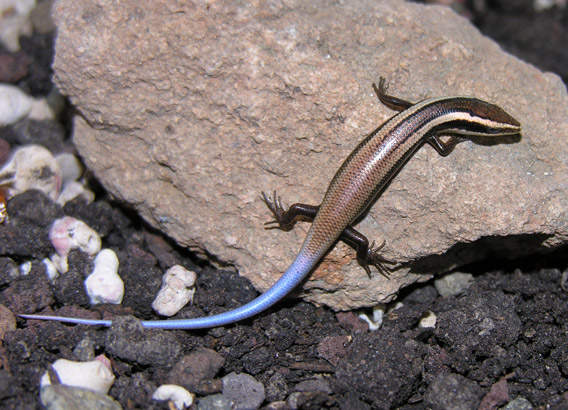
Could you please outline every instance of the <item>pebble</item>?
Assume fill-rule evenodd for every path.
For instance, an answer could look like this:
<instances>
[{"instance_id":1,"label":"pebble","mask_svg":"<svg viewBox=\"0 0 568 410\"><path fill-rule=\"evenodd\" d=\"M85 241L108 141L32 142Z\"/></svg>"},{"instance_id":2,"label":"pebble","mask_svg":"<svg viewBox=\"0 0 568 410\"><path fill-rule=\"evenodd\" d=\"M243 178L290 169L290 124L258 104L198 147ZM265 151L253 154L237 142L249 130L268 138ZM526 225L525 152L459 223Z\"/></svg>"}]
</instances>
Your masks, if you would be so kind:
<instances>
[{"instance_id":1,"label":"pebble","mask_svg":"<svg viewBox=\"0 0 568 410\"><path fill-rule=\"evenodd\" d=\"M49 237L57 253L61 257L66 257L70 250L74 248L78 248L91 256L95 255L100 251L101 245L101 239L97 232L83 222L72 217L67 216L63 218L55 220L50 229Z\"/></svg>"},{"instance_id":2,"label":"pebble","mask_svg":"<svg viewBox=\"0 0 568 410\"><path fill-rule=\"evenodd\" d=\"M199 410L232 410L231 401L226 397L221 394L214 394L201 398L198 403L197 408Z\"/></svg>"},{"instance_id":3,"label":"pebble","mask_svg":"<svg viewBox=\"0 0 568 410\"><path fill-rule=\"evenodd\" d=\"M190 392L183 388L179 386L171 384L160 385L153 394L152 399L158 401L172 401L176 409L181 410L188 408L192 405L193 401L193 397Z\"/></svg>"},{"instance_id":4,"label":"pebble","mask_svg":"<svg viewBox=\"0 0 568 410\"><path fill-rule=\"evenodd\" d=\"M532 404L526 398L522 397L517 397L506 405L501 408L504 410L531 410L534 408Z\"/></svg>"},{"instance_id":5,"label":"pebble","mask_svg":"<svg viewBox=\"0 0 568 410\"><path fill-rule=\"evenodd\" d=\"M247 374L243 373L238 374L233 372L224 377L223 378L223 395L228 398L231 402L234 410L252 410L260 408L265 398L264 386L253 377Z\"/></svg>"},{"instance_id":6,"label":"pebble","mask_svg":"<svg viewBox=\"0 0 568 410\"><path fill-rule=\"evenodd\" d=\"M29 16L36 5L36 0L2 0L0 3L0 40L7 49L14 53L20 49L19 37L22 35L31 36L32 32L32 27Z\"/></svg>"},{"instance_id":7,"label":"pebble","mask_svg":"<svg viewBox=\"0 0 568 410\"><path fill-rule=\"evenodd\" d=\"M424 402L427 407L434 409L477 409L481 399L482 391L478 384L460 375L451 373L439 373L425 391Z\"/></svg>"},{"instance_id":8,"label":"pebble","mask_svg":"<svg viewBox=\"0 0 568 410\"><path fill-rule=\"evenodd\" d=\"M464 293L468 290L471 285L473 281L473 275L466 273L459 272L455 272L442 276L441 278L434 280L434 285L439 294L443 297L456 296L460 295Z\"/></svg>"},{"instance_id":9,"label":"pebble","mask_svg":"<svg viewBox=\"0 0 568 410\"><path fill-rule=\"evenodd\" d=\"M44 409L55 410L76 410L93 409L116 410L123 410L119 403L107 395L86 389L79 388L62 385L48 385L40 388L40 400Z\"/></svg>"},{"instance_id":10,"label":"pebble","mask_svg":"<svg viewBox=\"0 0 568 410\"><path fill-rule=\"evenodd\" d=\"M166 383L179 385L195 393L203 394L200 390L204 384L211 385L211 383L202 383L207 381L211 381L221 369L225 362L223 356L211 349L201 347L197 347L188 354L177 360L172 370L167 375L165 379Z\"/></svg>"},{"instance_id":11,"label":"pebble","mask_svg":"<svg viewBox=\"0 0 568 410\"><path fill-rule=\"evenodd\" d=\"M87 336L80 340L73 350L73 354L81 361L88 362L86 361L91 361L95 359L95 343Z\"/></svg>"},{"instance_id":12,"label":"pebble","mask_svg":"<svg viewBox=\"0 0 568 410\"><path fill-rule=\"evenodd\" d=\"M124 284L118 273L119 261L115 252L110 249L103 249L97 256L94 261L94 267L93 272L89 275L85 281L85 288L92 304L102 304L106 303L113 304L121 304L124 294Z\"/></svg>"},{"instance_id":13,"label":"pebble","mask_svg":"<svg viewBox=\"0 0 568 410\"><path fill-rule=\"evenodd\" d=\"M182 343L169 332L147 329L142 326L139 320L129 316L122 316L113 318L112 326L106 333L105 343L104 343L106 350L115 356L125 361L146 366L172 367L178 361L182 354L183 348Z\"/></svg>"},{"instance_id":14,"label":"pebble","mask_svg":"<svg viewBox=\"0 0 568 410\"><path fill-rule=\"evenodd\" d=\"M11 310L4 306L5 305L0 305L0 341L4 340L4 336L6 332L16 330L16 320L14 315Z\"/></svg>"},{"instance_id":15,"label":"pebble","mask_svg":"<svg viewBox=\"0 0 568 410\"><path fill-rule=\"evenodd\" d=\"M162 285L152 305L153 309L159 314L165 316L173 316L187 304L192 301L195 289L191 289L194 285L196 278L195 272L188 270L180 265L175 265L167 270L162 279Z\"/></svg>"},{"instance_id":16,"label":"pebble","mask_svg":"<svg viewBox=\"0 0 568 410\"><path fill-rule=\"evenodd\" d=\"M6 257L0 257L0 287L4 287L19 277L19 268L13 259Z\"/></svg>"},{"instance_id":17,"label":"pebble","mask_svg":"<svg viewBox=\"0 0 568 410\"><path fill-rule=\"evenodd\" d=\"M106 394L110 390L115 378L112 372L110 362L106 357L101 355L92 361L86 362L76 362L64 359L59 359L52 364L52 368L57 374L61 383L65 385L84 388ZM48 371L41 377L40 388L52 384Z\"/></svg>"},{"instance_id":18,"label":"pebble","mask_svg":"<svg viewBox=\"0 0 568 410\"><path fill-rule=\"evenodd\" d=\"M43 147L38 145L27 145L14 150L10 158L0 170L0 184L8 186L7 193L8 198L32 189L38 190L44 192L54 201L59 195L61 187L61 172L59 164L50 151Z\"/></svg>"}]
</instances>

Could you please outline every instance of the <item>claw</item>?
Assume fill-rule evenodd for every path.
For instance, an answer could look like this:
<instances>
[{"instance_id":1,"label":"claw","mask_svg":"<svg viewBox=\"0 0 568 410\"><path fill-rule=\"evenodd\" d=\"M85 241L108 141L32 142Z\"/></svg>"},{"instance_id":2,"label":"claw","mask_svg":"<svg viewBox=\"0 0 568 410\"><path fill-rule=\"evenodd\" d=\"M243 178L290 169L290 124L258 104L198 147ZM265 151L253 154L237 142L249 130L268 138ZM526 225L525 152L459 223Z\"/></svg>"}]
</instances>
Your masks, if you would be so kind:
<instances>
[{"instance_id":1,"label":"claw","mask_svg":"<svg viewBox=\"0 0 568 410\"><path fill-rule=\"evenodd\" d=\"M397 263L380 255L379 251L384 247L386 242L384 240L380 245L375 248L375 242L372 243L369 249L368 258L367 263L363 266L370 278L371 277L370 270L368 267L369 264L375 267L380 274L386 278L390 279L389 275L391 274L392 270ZM393 267L389 267L385 265L393 265Z\"/></svg>"},{"instance_id":2,"label":"claw","mask_svg":"<svg viewBox=\"0 0 568 410\"><path fill-rule=\"evenodd\" d=\"M266 229L270 229L279 227L283 229L287 227L282 223L285 218L286 210L282 203L281 197L276 195L278 194L274 190L272 198L266 195L266 193L262 191L262 199L272 213L274 217L274 219L263 224L266 225L279 225L277 226L271 226Z\"/></svg>"}]
</instances>

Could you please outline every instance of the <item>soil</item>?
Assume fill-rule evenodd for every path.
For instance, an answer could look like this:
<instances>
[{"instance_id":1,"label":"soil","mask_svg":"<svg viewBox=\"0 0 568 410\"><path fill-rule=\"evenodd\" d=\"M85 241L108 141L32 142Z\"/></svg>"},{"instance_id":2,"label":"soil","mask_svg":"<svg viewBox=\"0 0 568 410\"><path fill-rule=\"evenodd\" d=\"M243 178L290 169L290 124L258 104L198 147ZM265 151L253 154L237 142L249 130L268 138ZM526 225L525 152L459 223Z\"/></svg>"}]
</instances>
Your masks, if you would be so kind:
<instances>
[{"instance_id":1,"label":"soil","mask_svg":"<svg viewBox=\"0 0 568 410\"><path fill-rule=\"evenodd\" d=\"M62 208L39 191L28 191L8 201L9 220L0 226L0 304L15 314L37 312L91 318L117 318L109 328L16 319L18 329L4 333L0 354L0 408L39 408L39 379L56 359L87 360L102 353L110 359L116 379L109 393L124 408L169 408L167 403L150 399L158 385L179 384L195 394L200 408L208 408L206 399L225 392L224 385L232 373L247 373L264 386L263 406L268 409L394 409L496 409L508 403L518 409L529 403L537 408L568 409L568 299L566 246L549 254L510 261L494 260L460 269L474 275L468 290L456 296L441 297L432 282L414 286L404 291L386 314L381 329L373 331L353 312L339 313L296 300L287 300L254 318L234 325L202 331L143 330L135 318L159 319L150 307L166 269L177 263L198 273L194 302L180 311L174 318L200 317L232 309L259 296L247 280L230 271L218 270L148 227L135 213L110 198L92 177L89 182L98 196L94 204L75 199ZM485 10L470 8L469 13L488 35L493 34L503 47L568 79L566 47L567 9L554 8L537 15L528 1L487 1ZM122 305L90 305L82 283L92 269L92 259L78 250L69 255L69 272L52 283L47 278L42 260L54 252L47 233L52 222L66 214L82 220L103 236L103 247L116 251L120 262L119 274L125 284L126 293ZM0 65L0 77L39 97L52 90L49 82L54 33L24 38L22 51L16 55L0 49L0 58L13 57L10 67ZM14 147L32 141L56 151L73 151L68 124L71 108L59 123L47 122L0 128L0 139ZM25 276L16 275L22 262L32 261L31 272ZM422 320L429 313L436 316L436 327L422 327ZM0 324L8 320L0 308Z\"/></svg>"}]
</instances>

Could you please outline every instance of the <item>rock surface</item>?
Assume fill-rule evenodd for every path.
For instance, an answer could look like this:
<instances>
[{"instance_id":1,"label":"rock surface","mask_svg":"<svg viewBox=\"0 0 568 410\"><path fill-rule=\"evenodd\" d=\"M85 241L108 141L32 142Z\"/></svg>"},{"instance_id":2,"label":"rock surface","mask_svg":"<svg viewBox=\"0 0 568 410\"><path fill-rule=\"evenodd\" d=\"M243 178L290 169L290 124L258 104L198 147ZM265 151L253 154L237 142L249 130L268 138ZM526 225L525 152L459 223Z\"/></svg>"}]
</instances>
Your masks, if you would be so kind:
<instances>
[{"instance_id":1,"label":"rock surface","mask_svg":"<svg viewBox=\"0 0 568 410\"><path fill-rule=\"evenodd\" d=\"M563 244L568 233L567 150L563 137L568 134L568 96L560 80L506 54L463 19L446 9L391 1L269 3L254 8L229 2L183 4L172 0L143 6L133 0L117 4L102 0L79 2L59 0L53 8L58 31L57 53L54 65L57 83L83 115L75 120L75 143L88 166L113 195L133 205L151 223L182 244L233 266L264 291L282 274L298 250L309 225L300 223L291 233L263 229L263 223L272 217L260 199L260 192L276 189L286 202L319 203L338 166L364 136L394 113L378 103L370 85L383 75L390 81L392 94L411 101L442 95L473 95L502 106L523 124L522 139L501 139L498 144L464 142L450 156L444 159L429 147L422 148L400 172L356 228L373 240L387 239L384 256L406 263L389 281L377 274L370 280L348 247L338 243L304 284L305 298L342 310L392 300L399 288L460 265L492 255L503 257L522 255Z\"/></svg>"}]
</instances>

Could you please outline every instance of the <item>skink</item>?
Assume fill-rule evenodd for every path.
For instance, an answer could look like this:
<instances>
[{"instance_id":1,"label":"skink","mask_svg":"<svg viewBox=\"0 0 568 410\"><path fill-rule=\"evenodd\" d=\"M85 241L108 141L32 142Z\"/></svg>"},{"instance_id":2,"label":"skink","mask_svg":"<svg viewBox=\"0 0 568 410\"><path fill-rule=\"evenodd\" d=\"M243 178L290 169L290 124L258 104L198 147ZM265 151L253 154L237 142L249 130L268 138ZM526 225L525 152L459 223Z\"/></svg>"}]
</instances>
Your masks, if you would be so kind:
<instances>
[{"instance_id":1,"label":"skink","mask_svg":"<svg viewBox=\"0 0 568 410\"><path fill-rule=\"evenodd\" d=\"M320 206L296 204L285 210L275 192L272 199L263 193L263 198L276 219L272 222L284 229L291 228L298 215L313 219L312 225L296 258L278 281L262 295L239 308L223 313L200 318L173 320L141 321L142 325L147 328L174 329L195 329L222 326L249 318L269 308L290 293L312 270L318 262L338 239L348 242L357 249L357 258L369 274L368 265L373 265L383 274L388 274L390 261L380 256L379 251L382 245L374 249L363 235L356 231L351 225L370 205L378 194L401 167L424 142L431 144L440 155L447 156L461 139L460 135L483 136L501 136L518 134L521 129L520 123L498 106L471 97L447 97L426 99L416 104L388 95L385 80L381 78L378 86L372 85L380 101L387 106L401 112L389 119L366 137L347 158L334 176ZM55 320L68 323L111 326L112 321L35 315L19 315L27 319ZM443 135L450 136L446 141L439 138Z\"/></svg>"}]
</instances>

